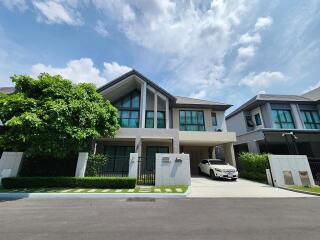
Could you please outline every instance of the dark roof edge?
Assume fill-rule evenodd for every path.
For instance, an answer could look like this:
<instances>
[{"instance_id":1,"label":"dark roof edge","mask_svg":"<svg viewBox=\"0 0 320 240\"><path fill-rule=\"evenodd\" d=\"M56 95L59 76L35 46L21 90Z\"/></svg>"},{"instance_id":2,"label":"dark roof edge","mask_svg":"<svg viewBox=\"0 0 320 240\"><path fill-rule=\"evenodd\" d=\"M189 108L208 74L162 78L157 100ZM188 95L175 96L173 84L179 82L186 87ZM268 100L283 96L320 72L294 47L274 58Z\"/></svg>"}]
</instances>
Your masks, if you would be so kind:
<instances>
[{"instance_id":1,"label":"dark roof edge","mask_svg":"<svg viewBox=\"0 0 320 240\"><path fill-rule=\"evenodd\" d=\"M176 100L176 98L161 87L143 75L134 69L132 69L132 70L124 74L109 82L97 89L98 92L101 92L119 82L133 75L135 75L137 76L146 82L151 86L156 89L160 92L165 95L170 99L174 101Z\"/></svg>"},{"instance_id":2,"label":"dark roof edge","mask_svg":"<svg viewBox=\"0 0 320 240\"><path fill-rule=\"evenodd\" d=\"M173 103L173 107L184 108L194 108L194 109L198 108L213 109L222 110L226 110L233 106L233 105L226 104L222 105L206 104L179 104L175 103L174 105Z\"/></svg>"}]
</instances>

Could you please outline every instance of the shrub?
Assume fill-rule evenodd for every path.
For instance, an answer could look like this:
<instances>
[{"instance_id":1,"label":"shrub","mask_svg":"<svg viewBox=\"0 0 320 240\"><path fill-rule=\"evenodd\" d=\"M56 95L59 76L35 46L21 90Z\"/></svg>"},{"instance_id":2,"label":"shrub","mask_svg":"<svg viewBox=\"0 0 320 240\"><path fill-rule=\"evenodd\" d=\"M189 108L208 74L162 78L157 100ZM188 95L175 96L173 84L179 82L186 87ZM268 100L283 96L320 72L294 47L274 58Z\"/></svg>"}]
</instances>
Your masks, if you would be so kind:
<instances>
[{"instance_id":1,"label":"shrub","mask_svg":"<svg viewBox=\"0 0 320 240\"><path fill-rule=\"evenodd\" d=\"M99 174L102 168L106 166L107 162L107 158L106 155L98 154L90 154L87 163L85 176L99 176Z\"/></svg>"},{"instance_id":2,"label":"shrub","mask_svg":"<svg viewBox=\"0 0 320 240\"><path fill-rule=\"evenodd\" d=\"M116 189L127 188L135 188L136 182L136 178L120 177L82 177L84 178L78 177L11 177L7 178L3 178L2 183L3 187L8 189L19 188L109 188L113 189L118 188Z\"/></svg>"},{"instance_id":3,"label":"shrub","mask_svg":"<svg viewBox=\"0 0 320 240\"><path fill-rule=\"evenodd\" d=\"M267 182L266 170L268 167L268 154L259 154L246 152L242 152L239 157L240 162L241 166L239 176L247 179L256 181L261 182Z\"/></svg>"}]
</instances>

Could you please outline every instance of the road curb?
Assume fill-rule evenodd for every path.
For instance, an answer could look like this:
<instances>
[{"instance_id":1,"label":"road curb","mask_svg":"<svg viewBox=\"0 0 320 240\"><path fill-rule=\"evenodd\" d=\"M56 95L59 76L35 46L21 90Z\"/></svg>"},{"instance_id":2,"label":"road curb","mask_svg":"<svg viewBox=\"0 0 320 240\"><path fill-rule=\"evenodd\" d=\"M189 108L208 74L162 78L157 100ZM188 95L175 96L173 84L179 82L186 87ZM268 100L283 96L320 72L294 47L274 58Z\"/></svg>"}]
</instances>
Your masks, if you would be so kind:
<instances>
[{"instance_id":1,"label":"road curb","mask_svg":"<svg viewBox=\"0 0 320 240\"><path fill-rule=\"evenodd\" d=\"M191 192L191 187L187 187L189 188L183 193L24 193L20 192L14 193L0 193L0 199L42 199L75 198L88 198L86 199L93 198L186 198Z\"/></svg>"},{"instance_id":2,"label":"road curb","mask_svg":"<svg viewBox=\"0 0 320 240\"><path fill-rule=\"evenodd\" d=\"M306 194L317 196L320 196L320 193L317 193L305 191L301 190L295 189L284 187L278 187L281 189L288 190L294 192Z\"/></svg>"}]
</instances>

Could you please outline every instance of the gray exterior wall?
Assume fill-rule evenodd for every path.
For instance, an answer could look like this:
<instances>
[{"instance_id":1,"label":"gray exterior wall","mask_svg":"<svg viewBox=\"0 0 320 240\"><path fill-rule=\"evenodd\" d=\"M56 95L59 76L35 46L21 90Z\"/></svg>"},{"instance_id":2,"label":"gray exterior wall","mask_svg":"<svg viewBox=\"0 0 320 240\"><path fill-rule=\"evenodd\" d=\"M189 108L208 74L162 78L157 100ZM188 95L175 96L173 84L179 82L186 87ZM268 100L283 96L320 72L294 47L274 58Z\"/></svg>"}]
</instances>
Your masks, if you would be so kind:
<instances>
[{"instance_id":1,"label":"gray exterior wall","mask_svg":"<svg viewBox=\"0 0 320 240\"><path fill-rule=\"evenodd\" d=\"M246 133L247 131L247 125L246 125L244 112L241 112L226 120L227 130L232 132L236 132L237 137L238 136Z\"/></svg>"}]
</instances>

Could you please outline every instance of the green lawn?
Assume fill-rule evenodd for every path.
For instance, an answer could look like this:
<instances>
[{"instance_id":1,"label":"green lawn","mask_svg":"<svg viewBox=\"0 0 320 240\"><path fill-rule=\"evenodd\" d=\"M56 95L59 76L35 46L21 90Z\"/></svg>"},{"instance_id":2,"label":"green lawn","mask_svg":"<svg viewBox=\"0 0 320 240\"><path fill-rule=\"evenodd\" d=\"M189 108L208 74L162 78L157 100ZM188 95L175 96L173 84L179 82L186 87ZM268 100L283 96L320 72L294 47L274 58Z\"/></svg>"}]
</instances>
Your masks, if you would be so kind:
<instances>
[{"instance_id":1,"label":"green lawn","mask_svg":"<svg viewBox=\"0 0 320 240\"><path fill-rule=\"evenodd\" d=\"M146 186L144 187L137 187L134 189L95 189L73 188L27 188L21 189L23 188L15 189L5 189L0 187L0 193L55 193L169 193L167 194L174 193L185 193L188 188L188 186L161 186L157 187L153 186L148 187Z\"/></svg>"},{"instance_id":2,"label":"green lawn","mask_svg":"<svg viewBox=\"0 0 320 240\"><path fill-rule=\"evenodd\" d=\"M298 190L307 191L309 192L320 193L320 187L312 187L296 186L290 186L289 188L295 189Z\"/></svg>"}]
</instances>

